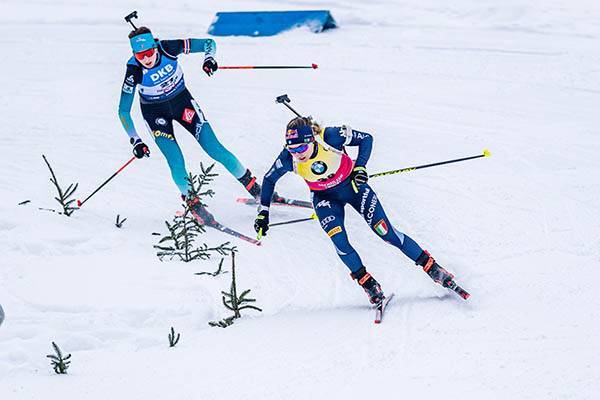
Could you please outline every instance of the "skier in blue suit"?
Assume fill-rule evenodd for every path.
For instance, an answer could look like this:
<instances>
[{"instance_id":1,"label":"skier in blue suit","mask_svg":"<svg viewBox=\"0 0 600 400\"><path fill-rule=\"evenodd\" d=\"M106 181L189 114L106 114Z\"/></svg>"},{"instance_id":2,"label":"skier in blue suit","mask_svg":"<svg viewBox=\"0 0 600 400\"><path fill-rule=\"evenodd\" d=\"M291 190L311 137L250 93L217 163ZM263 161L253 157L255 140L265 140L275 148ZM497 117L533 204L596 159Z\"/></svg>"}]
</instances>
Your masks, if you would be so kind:
<instances>
[{"instance_id":1,"label":"skier in blue suit","mask_svg":"<svg viewBox=\"0 0 600 400\"><path fill-rule=\"evenodd\" d=\"M255 198L260 197L260 186L252 174L217 138L210 124L199 106L186 87L182 68L178 61L179 54L204 53L203 71L210 77L219 69L215 59L216 45L213 39L194 39L156 40L149 29L141 26L130 32L129 37L133 55L128 61L119 104L119 117L133 147L133 153L137 158L148 157L150 153L147 146L138 135L133 123L130 113L134 97L134 89L138 87L143 118L157 145L167 160L173 179L183 198L194 205L196 210L205 221L212 220L212 216L199 204L199 199L187 198L189 190L187 179L188 175L182 153L174 135L173 122L175 120L191 133L209 156L224 166L246 189Z\"/></svg>"},{"instance_id":2,"label":"skier in blue suit","mask_svg":"<svg viewBox=\"0 0 600 400\"><path fill-rule=\"evenodd\" d=\"M367 182L368 178L366 165L370 157L373 139L369 133L354 130L347 126L320 128L309 119L298 117L288 123L286 133L286 146L281 152L272 166L263 179L260 209L254 227L260 237L266 234L269 228L269 207L276 182L285 174L293 171L304 179L310 190L314 209L322 228L332 241L338 255L351 272L351 277L357 281L367 294L371 303L379 304L385 297L380 285L366 270L361 259L349 242L344 223L344 206L349 204L360 214L375 233L383 240L401 250L404 254L418 265L436 282L447 288L452 282L453 276L440 265L410 237L394 228L387 216L376 194ZM354 162L345 151L345 146L358 146L358 156Z\"/></svg>"}]
</instances>

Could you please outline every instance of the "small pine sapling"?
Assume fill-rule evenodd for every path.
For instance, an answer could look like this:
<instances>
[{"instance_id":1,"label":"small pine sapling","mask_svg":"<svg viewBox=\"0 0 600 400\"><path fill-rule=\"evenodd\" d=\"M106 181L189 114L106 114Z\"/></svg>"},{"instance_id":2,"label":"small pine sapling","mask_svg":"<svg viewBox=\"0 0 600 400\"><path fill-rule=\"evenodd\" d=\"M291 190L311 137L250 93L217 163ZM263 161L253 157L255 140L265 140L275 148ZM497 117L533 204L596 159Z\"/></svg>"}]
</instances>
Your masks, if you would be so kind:
<instances>
[{"instance_id":1,"label":"small pine sapling","mask_svg":"<svg viewBox=\"0 0 600 400\"><path fill-rule=\"evenodd\" d=\"M58 196L54 198L63 208L63 215L69 216L79 208L71 206L77 199L70 199L75 192L78 186L78 183L72 183L68 186L66 190L63 190L59 184L55 174L44 154L42 156L50 171L52 176L50 180L55 186L58 192Z\"/></svg>"},{"instance_id":2,"label":"small pine sapling","mask_svg":"<svg viewBox=\"0 0 600 400\"><path fill-rule=\"evenodd\" d=\"M235 315L224 319L220 321L211 321L207 324L212 327L218 327L225 328L232 325L233 324L235 319L236 319Z\"/></svg>"},{"instance_id":3,"label":"small pine sapling","mask_svg":"<svg viewBox=\"0 0 600 400\"><path fill-rule=\"evenodd\" d=\"M115 225L118 228L122 228L123 224L127 219L127 218L120 220L120 215L118 214L116 218Z\"/></svg>"},{"instance_id":4,"label":"small pine sapling","mask_svg":"<svg viewBox=\"0 0 600 400\"><path fill-rule=\"evenodd\" d=\"M47 355L47 357L51 359L51 363L56 374L66 374L69 367L70 363L71 354L69 354L64 358L62 352L56 343L52 341L52 345L56 354L54 355Z\"/></svg>"},{"instance_id":5,"label":"small pine sapling","mask_svg":"<svg viewBox=\"0 0 600 400\"><path fill-rule=\"evenodd\" d=\"M179 341L180 337L180 333L177 333L177 335L175 335L175 332L173 327L171 327L171 331L168 336L169 342L169 346L171 347L175 347Z\"/></svg>"},{"instance_id":6,"label":"small pine sapling","mask_svg":"<svg viewBox=\"0 0 600 400\"><path fill-rule=\"evenodd\" d=\"M221 258L217 270L213 272L199 272L194 274L200 276L204 275L208 275L214 277L215 277L221 274L225 274L229 271L224 271L222 267L224 260L224 258Z\"/></svg>"},{"instance_id":7,"label":"small pine sapling","mask_svg":"<svg viewBox=\"0 0 600 400\"><path fill-rule=\"evenodd\" d=\"M205 226L193 215L190 202L186 202L183 213L178 213L171 222L165 221L168 232L154 247L158 250L157 255L162 262L166 257L170 260L177 258L182 261L187 262L195 260L205 260L210 259L211 253L216 253L222 255L228 255L235 250L235 246L231 246L229 241L218 246L210 247L204 242L202 245L196 244L197 237L205 232ZM209 184L217 174L211 172L214 166L214 164L207 168L201 164L201 173L197 175L189 175L188 180L190 189L189 198L196 198L200 199L205 196L211 196L215 193L210 189L204 187Z\"/></svg>"},{"instance_id":8,"label":"small pine sapling","mask_svg":"<svg viewBox=\"0 0 600 400\"><path fill-rule=\"evenodd\" d=\"M188 183L188 198L197 198L201 201L206 197L213 197L215 193L212 189L208 188L208 186L214 179L218 174L212 172L215 165L214 163L209 166L206 169L202 163L200 163L200 167L201 171L198 175L194 175L190 172L186 179ZM205 204L201 202L201 206L206 206Z\"/></svg>"},{"instance_id":9,"label":"small pine sapling","mask_svg":"<svg viewBox=\"0 0 600 400\"><path fill-rule=\"evenodd\" d=\"M209 325L215 327L220 327L224 328L233 324L234 320L241 317L241 311L245 309L251 309L262 312L262 309L251 304L257 300L245 297L250 293L250 289L243 291L239 297L238 295L235 268L235 251L232 254L232 280L229 293L225 292L221 292L223 296L222 299L223 305L229 310L233 311L234 315L221 321L213 321L209 322Z\"/></svg>"}]
</instances>

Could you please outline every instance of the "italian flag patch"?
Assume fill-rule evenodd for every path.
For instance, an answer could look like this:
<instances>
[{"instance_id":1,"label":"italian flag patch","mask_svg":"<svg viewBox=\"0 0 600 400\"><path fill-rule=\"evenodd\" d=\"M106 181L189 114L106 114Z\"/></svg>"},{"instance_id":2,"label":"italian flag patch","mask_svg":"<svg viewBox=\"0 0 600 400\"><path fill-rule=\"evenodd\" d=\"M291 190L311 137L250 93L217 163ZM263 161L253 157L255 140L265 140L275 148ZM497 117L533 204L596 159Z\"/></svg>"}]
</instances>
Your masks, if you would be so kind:
<instances>
[{"instance_id":1,"label":"italian flag patch","mask_svg":"<svg viewBox=\"0 0 600 400\"><path fill-rule=\"evenodd\" d=\"M375 231L381 236L385 236L388 232L388 227L385 221L382 218L374 227Z\"/></svg>"}]
</instances>

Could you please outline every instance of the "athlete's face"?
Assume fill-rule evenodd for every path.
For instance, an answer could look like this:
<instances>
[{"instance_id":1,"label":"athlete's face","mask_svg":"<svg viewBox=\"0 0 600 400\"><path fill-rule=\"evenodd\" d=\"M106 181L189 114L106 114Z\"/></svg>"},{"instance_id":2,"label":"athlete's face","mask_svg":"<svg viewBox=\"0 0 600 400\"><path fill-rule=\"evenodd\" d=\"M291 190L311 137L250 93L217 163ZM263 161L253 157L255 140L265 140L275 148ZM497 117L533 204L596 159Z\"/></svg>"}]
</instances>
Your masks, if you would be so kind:
<instances>
[{"instance_id":1,"label":"athlete's face","mask_svg":"<svg viewBox=\"0 0 600 400\"><path fill-rule=\"evenodd\" d=\"M149 69L155 66L158 57L158 53L156 48L153 48L142 52L136 53L134 55L137 61L139 61L145 68Z\"/></svg>"},{"instance_id":2,"label":"athlete's face","mask_svg":"<svg viewBox=\"0 0 600 400\"><path fill-rule=\"evenodd\" d=\"M304 162L308 160L312 154L314 150L314 142L309 143L293 145L287 146L288 152L295 158L300 162Z\"/></svg>"}]
</instances>

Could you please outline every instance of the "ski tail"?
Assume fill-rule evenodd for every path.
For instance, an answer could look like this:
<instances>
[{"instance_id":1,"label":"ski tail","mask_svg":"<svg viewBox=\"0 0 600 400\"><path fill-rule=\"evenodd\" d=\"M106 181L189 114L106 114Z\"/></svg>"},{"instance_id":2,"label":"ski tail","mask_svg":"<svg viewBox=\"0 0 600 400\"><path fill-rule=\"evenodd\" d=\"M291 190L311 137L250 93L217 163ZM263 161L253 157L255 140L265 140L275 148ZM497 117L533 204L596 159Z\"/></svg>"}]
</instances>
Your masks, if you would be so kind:
<instances>
[{"instance_id":1,"label":"ski tail","mask_svg":"<svg viewBox=\"0 0 600 400\"><path fill-rule=\"evenodd\" d=\"M391 294L383 299L380 303L375 306L375 317L374 322L375 324L379 324L382 322L385 310L389 303L393 298L395 293L391 293Z\"/></svg>"}]
</instances>

